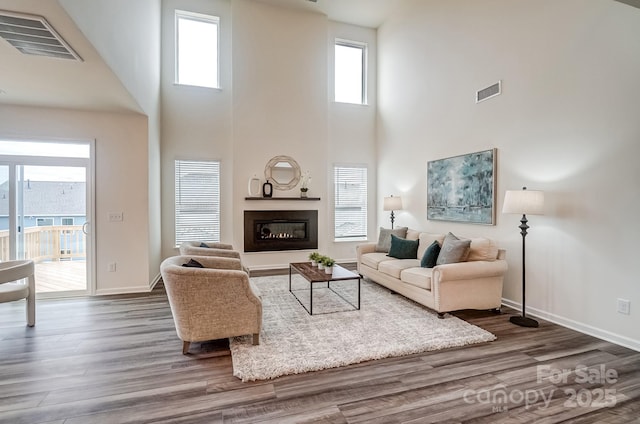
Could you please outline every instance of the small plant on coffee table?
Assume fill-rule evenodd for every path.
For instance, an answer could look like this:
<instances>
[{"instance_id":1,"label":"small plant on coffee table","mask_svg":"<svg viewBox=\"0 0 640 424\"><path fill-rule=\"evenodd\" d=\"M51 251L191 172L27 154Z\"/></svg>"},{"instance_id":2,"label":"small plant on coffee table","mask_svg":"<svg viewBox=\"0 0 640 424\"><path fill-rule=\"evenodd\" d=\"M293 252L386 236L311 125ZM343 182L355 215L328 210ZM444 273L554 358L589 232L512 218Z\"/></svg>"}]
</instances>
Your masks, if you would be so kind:
<instances>
[{"instance_id":1,"label":"small plant on coffee table","mask_svg":"<svg viewBox=\"0 0 640 424\"><path fill-rule=\"evenodd\" d=\"M330 273L331 273L335 264L335 260L329 257L327 257L325 256L322 260L325 270L325 272Z\"/></svg>"},{"instance_id":2,"label":"small plant on coffee table","mask_svg":"<svg viewBox=\"0 0 640 424\"><path fill-rule=\"evenodd\" d=\"M317 266L318 263L321 256L318 252L313 252L309 254L309 259L312 263L312 266Z\"/></svg>"}]
</instances>

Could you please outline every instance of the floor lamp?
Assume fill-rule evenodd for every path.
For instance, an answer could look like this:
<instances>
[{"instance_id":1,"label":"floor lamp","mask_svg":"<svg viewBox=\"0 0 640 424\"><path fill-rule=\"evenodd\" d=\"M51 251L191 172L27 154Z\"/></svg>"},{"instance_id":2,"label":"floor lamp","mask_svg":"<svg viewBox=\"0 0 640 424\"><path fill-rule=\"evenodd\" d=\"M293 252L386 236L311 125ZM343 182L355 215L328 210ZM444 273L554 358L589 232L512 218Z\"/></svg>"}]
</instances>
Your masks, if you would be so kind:
<instances>
[{"instance_id":1,"label":"floor lamp","mask_svg":"<svg viewBox=\"0 0 640 424\"><path fill-rule=\"evenodd\" d=\"M393 229L394 223L394 210L402 210L402 202L401 197L395 197L392 195L389 197L384 197L383 211L391 211L390 217L391 223L391 229Z\"/></svg>"},{"instance_id":2,"label":"floor lamp","mask_svg":"<svg viewBox=\"0 0 640 424\"><path fill-rule=\"evenodd\" d=\"M538 327L538 323L536 320L526 317L526 308L525 297L526 291L525 274L525 239L528 227L526 215L542 215L544 207L544 193L541 191L528 190L524 186L522 190L506 191L502 212L512 214L522 214L520 229L522 237L522 316L513 316L509 319L514 324L525 327Z\"/></svg>"}]
</instances>

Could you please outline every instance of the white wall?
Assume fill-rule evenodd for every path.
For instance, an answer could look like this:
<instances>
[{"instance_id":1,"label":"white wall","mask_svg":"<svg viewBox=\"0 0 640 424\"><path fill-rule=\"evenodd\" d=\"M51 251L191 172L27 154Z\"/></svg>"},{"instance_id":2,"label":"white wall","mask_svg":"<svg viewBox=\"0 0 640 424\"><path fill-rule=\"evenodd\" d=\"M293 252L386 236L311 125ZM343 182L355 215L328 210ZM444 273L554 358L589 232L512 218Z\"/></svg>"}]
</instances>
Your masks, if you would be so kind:
<instances>
[{"instance_id":1,"label":"white wall","mask_svg":"<svg viewBox=\"0 0 640 424\"><path fill-rule=\"evenodd\" d=\"M149 287L148 209L147 184L149 151L147 147L148 133L148 122L145 116L137 114L106 113L0 105L0 137L5 138L59 140L95 140L96 161L95 168L95 222L92 228L96 235L96 293L101 294L148 291ZM108 222L108 212L123 212L124 222ZM107 265L110 261L117 263L116 272L107 272Z\"/></svg>"},{"instance_id":2,"label":"white wall","mask_svg":"<svg viewBox=\"0 0 640 424\"><path fill-rule=\"evenodd\" d=\"M464 235L483 235L496 238L508 251L509 270L503 297L512 305L520 301L521 279L519 216L499 214L505 190L526 187L546 191L546 215L529 217L531 228L527 237L527 306L540 316L640 349L640 289L635 264L640 228L635 215L640 208L640 172L636 162L640 152L640 124L637 118L640 107L640 10L613 1L595 0L544 0L440 1L407 1L378 31L379 71L378 150L378 198L393 192L403 196L405 210L398 213L397 224L434 231L450 231ZM427 161L495 147L498 151L497 180L497 226L482 226L426 221L426 167ZM475 105L474 92L502 79L503 95ZM631 299L631 316L616 313L616 298ZM387 224L389 218L381 212L379 224Z\"/></svg>"},{"instance_id":3,"label":"white wall","mask_svg":"<svg viewBox=\"0 0 640 424\"><path fill-rule=\"evenodd\" d=\"M295 11L246 0L234 0L233 5L233 81L234 180L237 188L234 192L234 245L243 247L243 210L306 209L319 209L318 219L319 249L326 250L328 246L327 207L327 157L328 153L327 136L328 121L327 112L327 32L328 22L323 15ZM296 160L304 172L309 171L312 179L308 196L321 197L321 201L245 201L247 181L256 173L264 182L264 166L275 155L288 155ZM272 267L306 259L308 252L247 253L244 260L248 266ZM288 192L276 191L273 196L299 196L299 188Z\"/></svg>"},{"instance_id":4,"label":"white wall","mask_svg":"<svg viewBox=\"0 0 640 424\"><path fill-rule=\"evenodd\" d=\"M161 255L160 206L160 63L161 10L160 0L93 0L89 2L82 0L60 0L61 4L134 98L148 117L149 127L148 137L149 165L148 183L149 241L149 280L151 281L158 275Z\"/></svg>"},{"instance_id":5,"label":"white wall","mask_svg":"<svg viewBox=\"0 0 640 424\"><path fill-rule=\"evenodd\" d=\"M232 26L230 1L224 0L164 0L162 4L162 78L161 82L162 106L162 256L167 257L178 254L175 244L174 160L181 159L221 160L221 223L233 222L232 194L233 190L232 108L231 31ZM220 89L213 89L175 85L175 65L175 9L212 15L220 17ZM233 243L233 227L229 224L221 227L221 240L228 243Z\"/></svg>"},{"instance_id":6,"label":"white wall","mask_svg":"<svg viewBox=\"0 0 640 424\"><path fill-rule=\"evenodd\" d=\"M333 166L337 164L342 165L366 165L368 169L368 189L369 193L368 216L369 238L373 240L377 235L376 195L377 191L376 180L377 171L376 160L376 143L377 75L377 30L334 22L330 22L327 46L328 46L329 112L328 159L327 164L329 180L329 206L328 227L330 231L329 241L333 241L333 201L334 197L333 178ZM334 45L336 38L367 43L367 105L358 105L334 102ZM339 261L355 261L355 247L359 242L341 242L333 243L330 248L331 255Z\"/></svg>"},{"instance_id":7,"label":"white wall","mask_svg":"<svg viewBox=\"0 0 640 424\"><path fill-rule=\"evenodd\" d=\"M220 159L222 165L221 210L221 240L243 250L243 210L304 209L319 209L319 250L338 258L355 259L353 244L333 244L332 217L332 171L334 163L367 163L375 178L375 72L370 83L370 106L334 105L329 91L332 69L333 41L336 36L370 42L371 65L375 64L375 30L332 23L323 15L290 10L253 1L164 0L163 4L162 117L162 174L163 256L177 254L174 244L174 184L173 161L177 158L197 158ZM215 90L173 85L174 24L173 17L175 8L220 16L221 44L221 89ZM247 201L247 182L255 174L264 182L264 166L275 155L293 156L303 170L311 173L310 197L320 197L321 201ZM306 259L309 251L242 254L244 263L251 268L282 268L292 261ZM276 191L274 196L299 196L299 189L286 192ZM375 183L369 187L375 193Z\"/></svg>"}]
</instances>

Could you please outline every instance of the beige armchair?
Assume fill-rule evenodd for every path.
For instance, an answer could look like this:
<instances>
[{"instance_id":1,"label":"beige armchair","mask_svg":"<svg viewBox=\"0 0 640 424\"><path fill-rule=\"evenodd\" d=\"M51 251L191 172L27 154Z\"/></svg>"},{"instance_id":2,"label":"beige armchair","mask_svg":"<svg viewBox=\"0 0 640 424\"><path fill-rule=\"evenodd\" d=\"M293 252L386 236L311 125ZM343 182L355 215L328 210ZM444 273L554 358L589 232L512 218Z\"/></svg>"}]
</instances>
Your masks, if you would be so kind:
<instances>
[{"instance_id":1,"label":"beige armchair","mask_svg":"<svg viewBox=\"0 0 640 424\"><path fill-rule=\"evenodd\" d=\"M31 327L35 326L35 273L34 262L31 260L11 260L13 261L0 262L0 303L26 299L26 304L27 325ZM27 279L26 285L23 280Z\"/></svg>"},{"instance_id":2,"label":"beige armchair","mask_svg":"<svg viewBox=\"0 0 640 424\"><path fill-rule=\"evenodd\" d=\"M178 336L183 342L183 354L187 354L191 342L197 342L253 334L253 344L258 344L262 320L262 304L257 290L251 282L247 273L243 271L239 259L210 256L176 256L165 259L161 265L161 274L168 297ZM193 259L204 266L203 268L181 266Z\"/></svg>"},{"instance_id":3,"label":"beige armchair","mask_svg":"<svg viewBox=\"0 0 640 424\"><path fill-rule=\"evenodd\" d=\"M216 256L240 259L240 252L233 250L232 245L223 243L215 242L186 241L180 244L180 255L193 256ZM202 243L203 243L210 247L200 247Z\"/></svg>"},{"instance_id":4,"label":"beige armchair","mask_svg":"<svg viewBox=\"0 0 640 424\"><path fill-rule=\"evenodd\" d=\"M232 245L218 242L186 241L181 244L179 249L180 251L180 255L187 256L213 256L234 258L240 260L241 260L241 256L239 252L233 249ZM250 270L242 264L242 269L248 274L250 274ZM202 243L206 244L209 247L200 247Z\"/></svg>"}]
</instances>

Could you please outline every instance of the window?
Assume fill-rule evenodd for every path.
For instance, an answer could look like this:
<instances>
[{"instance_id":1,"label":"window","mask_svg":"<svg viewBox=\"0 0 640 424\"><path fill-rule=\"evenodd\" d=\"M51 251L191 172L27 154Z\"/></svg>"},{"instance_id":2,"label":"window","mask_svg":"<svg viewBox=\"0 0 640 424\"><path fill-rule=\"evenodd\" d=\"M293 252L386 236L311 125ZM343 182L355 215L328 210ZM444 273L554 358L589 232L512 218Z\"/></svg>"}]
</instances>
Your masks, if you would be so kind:
<instances>
[{"instance_id":1,"label":"window","mask_svg":"<svg viewBox=\"0 0 640 424\"><path fill-rule=\"evenodd\" d=\"M220 241L220 161L199 161L175 160L175 242L177 248L183 241Z\"/></svg>"},{"instance_id":2,"label":"window","mask_svg":"<svg viewBox=\"0 0 640 424\"><path fill-rule=\"evenodd\" d=\"M336 40L335 45L335 101L345 103L366 104L367 100L366 95L366 70L367 44L343 40Z\"/></svg>"},{"instance_id":3,"label":"window","mask_svg":"<svg viewBox=\"0 0 640 424\"><path fill-rule=\"evenodd\" d=\"M219 32L219 17L212 16L176 10L175 14L176 20L176 84L215 88L219 88L219 50L218 46Z\"/></svg>"},{"instance_id":4,"label":"window","mask_svg":"<svg viewBox=\"0 0 640 424\"><path fill-rule=\"evenodd\" d=\"M64 226L73 226L74 224L74 219L73 217L67 218L63 218L65 217L61 218L61 225ZM72 230L66 229L67 230L63 230L63 234L71 234L72 232Z\"/></svg>"},{"instance_id":5,"label":"window","mask_svg":"<svg viewBox=\"0 0 640 424\"><path fill-rule=\"evenodd\" d=\"M36 221L36 226L53 226L54 224L53 218L37 218Z\"/></svg>"},{"instance_id":6,"label":"window","mask_svg":"<svg viewBox=\"0 0 640 424\"><path fill-rule=\"evenodd\" d=\"M335 226L335 240L361 240L367 238L367 170L366 166L334 166L335 203L334 216Z\"/></svg>"}]
</instances>

